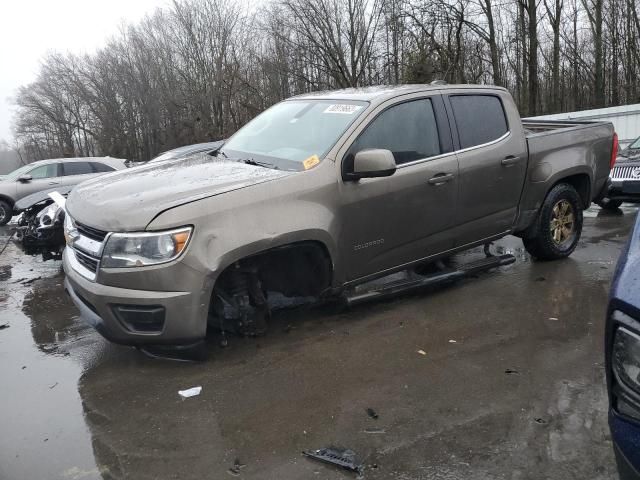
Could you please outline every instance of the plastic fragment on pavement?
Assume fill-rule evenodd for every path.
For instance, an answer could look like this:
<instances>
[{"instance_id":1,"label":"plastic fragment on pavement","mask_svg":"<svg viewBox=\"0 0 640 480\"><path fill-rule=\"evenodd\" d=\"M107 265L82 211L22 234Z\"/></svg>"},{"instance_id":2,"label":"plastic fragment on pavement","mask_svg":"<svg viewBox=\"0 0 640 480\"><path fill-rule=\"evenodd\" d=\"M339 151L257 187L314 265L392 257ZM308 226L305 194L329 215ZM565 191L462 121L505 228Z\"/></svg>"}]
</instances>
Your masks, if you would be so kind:
<instances>
[{"instance_id":1,"label":"plastic fragment on pavement","mask_svg":"<svg viewBox=\"0 0 640 480\"><path fill-rule=\"evenodd\" d=\"M329 447L316 450L306 451L302 451L303 455L316 460L338 466L344 469L362 474L363 466L358 460L354 451L347 449L342 449L334 447Z\"/></svg>"},{"instance_id":2,"label":"plastic fragment on pavement","mask_svg":"<svg viewBox=\"0 0 640 480\"><path fill-rule=\"evenodd\" d=\"M421 355L426 355L426 352L423 350L418 350L417 353L419 353Z\"/></svg>"},{"instance_id":3,"label":"plastic fragment on pavement","mask_svg":"<svg viewBox=\"0 0 640 480\"><path fill-rule=\"evenodd\" d=\"M186 398L187 398L199 395L201 392L202 388L201 386L197 386L185 390L181 390L177 392L181 397Z\"/></svg>"}]
</instances>

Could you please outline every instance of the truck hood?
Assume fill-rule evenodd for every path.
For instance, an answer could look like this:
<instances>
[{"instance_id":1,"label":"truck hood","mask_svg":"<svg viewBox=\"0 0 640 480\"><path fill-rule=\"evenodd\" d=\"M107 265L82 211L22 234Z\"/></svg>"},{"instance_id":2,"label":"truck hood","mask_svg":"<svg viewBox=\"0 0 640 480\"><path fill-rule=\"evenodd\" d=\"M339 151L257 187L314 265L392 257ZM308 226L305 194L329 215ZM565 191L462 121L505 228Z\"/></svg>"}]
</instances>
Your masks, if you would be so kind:
<instances>
[{"instance_id":1,"label":"truck hood","mask_svg":"<svg viewBox=\"0 0 640 480\"><path fill-rule=\"evenodd\" d=\"M207 156L198 156L185 159L153 163L100 176L76 186L69 196L66 205L68 211L74 219L89 226L107 231L124 231L143 230L160 213L168 209L194 201L284 177L294 173L271 169L230 160Z\"/></svg>"}]
</instances>

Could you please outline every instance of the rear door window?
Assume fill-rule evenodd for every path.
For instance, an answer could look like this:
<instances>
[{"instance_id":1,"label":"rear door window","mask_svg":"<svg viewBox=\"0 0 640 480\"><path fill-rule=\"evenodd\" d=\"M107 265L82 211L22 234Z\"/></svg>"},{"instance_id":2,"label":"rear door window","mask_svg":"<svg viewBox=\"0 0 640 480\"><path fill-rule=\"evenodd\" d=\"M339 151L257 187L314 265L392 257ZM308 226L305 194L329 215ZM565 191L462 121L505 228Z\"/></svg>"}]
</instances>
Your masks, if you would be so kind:
<instances>
[{"instance_id":1,"label":"rear door window","mask_svg":"<svg viewBox=\"0 0 640 480\"><path fill-rule=\"evenodd\" d=\"M70 162L66 163L63 163L63 176L81 175L86 174L93 173L93 170L88 162Z\"/></svg>"},{"instance_id":2,"label":"rear door window","mask_svg":"<svg viewBox=\"0 0 640 480\"><path fill-rule=\"evenodd\" d=\"M398 165L442 154L434 110L430 99L420 99L395 105L385 110L371 122L352 145L347 156L347 161L353 162L353 156L359 151L367 149L386 149L392 152Z\"/></svg>"},{"instance_id":3,"label":"rear door window","mask_svg":"<svg viewBox=\"0 0 640 480\"><path fill-rule=\"evenodd\" d=\"M463 149L488 143L501 137L508 132L508 125L502 103L499 97L492 95L451 95L450 100L458 130L462 150Z\"/></svg>"},{"instance_id":4,"label":"rear door window","mask_svg":"<svg viewBox=\"0 0 640 480\"><path fill-rule=\"evenodd\" d=\"M113 167L100 163L95 162L91 162L90 164L94 172L100 173L105 172L110 172L115 170Z\"/></svg>"},{"instance_id":5,"label":"rear door window","mask_svg":"<svg viewBox=\"0 0 640 480\"><path fill-rule=\"evenodd\" d=\"M54 163L37 167L30 171L29 174L34 179L41 179L54 177L58 177L58 164Z\"/></svg>"}]
</instances>

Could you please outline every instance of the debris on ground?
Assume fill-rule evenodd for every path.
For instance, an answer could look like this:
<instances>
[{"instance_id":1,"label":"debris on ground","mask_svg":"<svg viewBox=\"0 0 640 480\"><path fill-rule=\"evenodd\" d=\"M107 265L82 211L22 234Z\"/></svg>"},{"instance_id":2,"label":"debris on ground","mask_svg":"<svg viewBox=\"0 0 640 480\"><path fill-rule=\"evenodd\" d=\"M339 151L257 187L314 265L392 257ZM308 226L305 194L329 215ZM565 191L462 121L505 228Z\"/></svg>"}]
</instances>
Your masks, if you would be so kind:
<instances>
[{"instance_id":1,"label":"debris on ground","mask_svg":"<svg viewBox=\"0 0 640 480\"><path fill-rule=\"evenodd\" d=\"M560 320L556 317L549 317L549 320L552 321L557 321Z\"/></svg>"},{"instance_id":2,"label":"debris on ground","mask_svg":"<svg viewBox=\"0 0 640 480\"><path fill-rule=\"evenodd\" d=\"M545 424L548 422L542 418L535 418L534 421L539 424Z\"/></svg>"},{"instance_id":3,"label":"debris on ground","mask_svg":"<svg viewBox=\"0 0 640 480\"><path fill-rule=\"evenodd\" d=\"M366 428L364 431L365 433L370 434L382 434L386 433L386 430L382 428L373 427L371 428Z\"/></svg>"},{"instance_id":4,"label":"debris on ground","mask_svg":"<svg viewBox=\"0 0 640 480\"><path fill-rule=\"evenodd\" d=\"M344 449L333 447L329 447L316 450L302 452L305 456L322 462L335 465L347 470L361 474L363 470L363 465L357 459L355 452L349 449Z\"/></svg>"},{"instance_id":5,"label":"debris on ground","mask_svg":"<svg viewBox=\"0 0 640 480\"><path fill-rule=\"evenodd\" d=\"M421 355L426 355L426 352L423 350L418 350L417 353L419 353Z\"/></svg>"},{"instance_id":6,"label":"debris on ground","mask_svg":"<svg viewBox=\"0 0 640 480\"><path fill-rule=\"evenodd\" d=\"M376 419L380 418L379 417L376 411L371 408L367 408L366 410L367 414L370 418Z\"/></svg>"},{"instance_id":7,"label":"debris on ground","mask_svg":"<svg viewBox=\"0 0 640 480\"><path fill-rule=\"evenodd\" d=\"M451 339L450 338L449 343L457 343L457 341L453 339Z\"/></svg>"},{"instance_id":8,"label":"debris on ground","mask_svg":"<svg viewBox=\"0 0 640 480\"><path fill-rule=\"evenodd\" d=\"M542 276L540 277L538 277L534 280L537 282L541 282L546 281L546 278Z\"/></svg>"},{"instance_id":9,"label":"debris on ground","mask_svg":"<svg viewBox=\"0 0 640 480\"><path fill-rule=\"evenodd\" d=\"M520 374L520 372L516 370L508 368L508 369L505 370L505 374L509 374L518 375Z\"/></svg>"},{"instance_id":10,"label":"debris on ground","mask_svg":"<svg viewBox=\"0 0 640 480\"><path fill-rule=\"evenodd\" d=\"M9 323L2 323L4 324L0 324L0 330L2 330L10 327Z\"/></svg>"},{"instance_id":11,"label":"debris on ground","mask_svg":"<svg viewBox=\"0 0 640 480\"><path fill-rule=\"evenodd\" d=\"M35 278L27 279L24 280L20 283L23 285L29 285L36 281L41 279L41 277L33 277Z\"/></svg>"},{"instance_id":12,"label":"debris on ground","mask_svg":"<svg viewBox=\"0 0 640 480\"><path fill-rule=\"evenodd\" d=\"M178 391L178 393L181 397L186 398L187 398L199 395L201 393L202 387L200 386L195 386L197 387L192 387L188 389Z\"/></svg>"},{"instance_id":13,"label":"debris on ground","mask_svg":"<svg viewBox=\"0 0 640 480\"><path fill-rule=\"evenodd\" d=\"M239 476L240 474L240 470L246 466L246 464L242 464L238 458L236 458L234 462L234 463L233 467L229 468L228 473L232 475L233 476Z\"/></svg>"},{"instance_id":14,"label":"debris on ground","mask_svg":"<svg viewBox=\"0 0 640 480\"><path fill-rule=\"evenodd\" d=\"M50 388L48 389L52 389L55 388L58 384L58 382L56 382L48 387Z\"/></svg>"}]
</instances>

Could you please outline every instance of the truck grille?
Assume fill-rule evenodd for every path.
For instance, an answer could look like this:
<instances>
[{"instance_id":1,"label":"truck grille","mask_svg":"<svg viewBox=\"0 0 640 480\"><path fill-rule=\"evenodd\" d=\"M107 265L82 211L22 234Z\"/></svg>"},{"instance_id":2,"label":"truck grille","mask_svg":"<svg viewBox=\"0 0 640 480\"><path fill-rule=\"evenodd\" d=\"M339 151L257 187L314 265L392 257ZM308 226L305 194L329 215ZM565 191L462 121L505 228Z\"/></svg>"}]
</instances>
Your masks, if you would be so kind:
<instances>
[{"instance_id":1,"label":"truck grille","mask_svg":"<svg viewBox=\"0 0 640 480\"><path fill-rule=\"evenodd\" d=\"M617 166L611 171L610 178L618 180L635 180L640 181L640 166Z\"/></svg>"},{"instance_id":2,"label":"truck grille","mask_svg":"<svg viewBox=\"0 0 640 480\"><path fill-rule=\"evenodd\" d=\"M84 236L96 241L102 242L106 236L108 232L93 228L83 224L76 222L76 227L79 233Z\"/></svg>"},{"instance_id":3,"label":"truck grille","mask_svg":"<svg viewBox=\"0 0 640 480\"><path fill-rule=\"evenodd\" d=\"M96 274L98 267L99 260L77 249L74 249L74 251L77 261L83 266L90 271Z\"/></svg>"}]
</instances>

